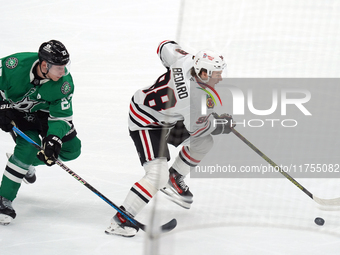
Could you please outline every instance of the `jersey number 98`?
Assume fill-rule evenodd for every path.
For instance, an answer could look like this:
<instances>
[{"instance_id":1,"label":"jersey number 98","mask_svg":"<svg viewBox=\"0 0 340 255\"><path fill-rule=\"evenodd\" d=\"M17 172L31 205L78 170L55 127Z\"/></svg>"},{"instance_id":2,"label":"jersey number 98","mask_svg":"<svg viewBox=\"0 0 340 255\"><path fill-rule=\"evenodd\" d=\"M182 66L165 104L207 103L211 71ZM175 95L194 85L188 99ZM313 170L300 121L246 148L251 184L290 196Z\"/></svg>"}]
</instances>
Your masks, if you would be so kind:
<instances>
[{"instance_id":1,"label":"jersey number 98","mask_svg":"<svg viewBox=\"0 0 340 255\"><path fill-rule=\"evenodd\" d=\"M154 85L147 89L142 91L147 94L145 97L144 101L144 105L149 107L157 111L165 110L170 108L174 106L175 105L177 101L175 95L174 90L167 86L168 83L170 79L170 72L168 72L158 78Z\"/></svg>"}]
</instances>

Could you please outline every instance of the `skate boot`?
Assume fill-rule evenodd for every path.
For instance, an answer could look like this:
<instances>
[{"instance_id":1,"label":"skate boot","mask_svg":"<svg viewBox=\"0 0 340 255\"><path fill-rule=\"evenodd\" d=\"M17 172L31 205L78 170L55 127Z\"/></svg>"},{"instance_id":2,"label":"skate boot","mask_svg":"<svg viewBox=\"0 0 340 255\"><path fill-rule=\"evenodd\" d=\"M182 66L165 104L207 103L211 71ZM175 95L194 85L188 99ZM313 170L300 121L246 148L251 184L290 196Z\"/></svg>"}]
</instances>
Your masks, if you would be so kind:
<instances>
[{"instance_id":1,"label":"skate boot","mask_svg":"<svg viewBox=\"0 0 340 255\"><path fill-rule=\"evenodd\" d=\"M5 225L6 225L10 224L12 220L16 217L16 215L15 211L12 206L12 201L9 200L1 196L0 197L0 224Z\"/></svg>"},{"instance_id":2,"label":"skate boot","mask_svg":"<svg viewBox=\"0 0 340 255\"><path fill-rule=\"evenodd\" d=\"M34 167L32 166L30 166L26 174L23 179L23 181L27 184L32 184L36 181L36 177L35 172L36 171Z\"/></svg>"},{"instance_id":3,"label":"skate boot","mask_svg":"<svg viewBox=\"0 0 340 255\"><path fill-rule=\"evenodd\" d=\"M171 167L169 170L170 174L169 175L169 180L166 186L160 190L167 195L169 199L186 209L190 209L191 205L193 202L193 195L190 191L188 186L185 184L184 180L185 176L179 174L176 170Z\"/></svg>"},{"instance_id":4,"label":"skate boot","mask_svg":"<svg viewBox=\"0 0 340 255\"><path fill-rule=\"evenodd\" d=\"M32 184L36 181L35 168L33 166L29 166L29 168L26 174L23 179L23 181L27 184ZM12 155L11 153L6 153L7 158L9 159Z\"/></svg>"},{"instance_id":5,"label":"skate boot","mask_svg":"<svg viewBox=\"0 0 340 255\"><path fill-rule=\"evenodd\" d=\"M140 228L136 226L128 220L121 213L117 212L117 213L111 220L111 224L105 231L106 234L113 235L118 235L126 237L131 237L135 236L139 229ZM124 207L120 208L124 210L125 211Z\"/></svg>"}]
</instances>

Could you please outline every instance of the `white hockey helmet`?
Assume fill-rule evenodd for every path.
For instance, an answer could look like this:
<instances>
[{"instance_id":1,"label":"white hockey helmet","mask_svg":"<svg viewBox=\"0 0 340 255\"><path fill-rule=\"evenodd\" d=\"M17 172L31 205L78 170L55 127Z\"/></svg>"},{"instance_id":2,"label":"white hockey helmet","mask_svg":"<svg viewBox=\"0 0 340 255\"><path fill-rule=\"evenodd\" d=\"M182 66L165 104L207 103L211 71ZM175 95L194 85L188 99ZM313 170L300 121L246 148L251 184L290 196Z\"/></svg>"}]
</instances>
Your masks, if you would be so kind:
<instances>
[{"instance_id":1,"label":"white hockey helmet","mask_svg":"<svg viewBox=\"0 0 340 255\"><path fill-rule=\"evenodd\" d=\"M194 68L197 76L204 82L208 82L211 76L213 71L223 71L223 70L226 66L227 65L222 55L216 52L209 50L201 50L195 55L194 60ZM203 80L199 75L200 72L202 68L207 70L208 78L209 76L208 80Z\"/></svg>"}]
</instances>

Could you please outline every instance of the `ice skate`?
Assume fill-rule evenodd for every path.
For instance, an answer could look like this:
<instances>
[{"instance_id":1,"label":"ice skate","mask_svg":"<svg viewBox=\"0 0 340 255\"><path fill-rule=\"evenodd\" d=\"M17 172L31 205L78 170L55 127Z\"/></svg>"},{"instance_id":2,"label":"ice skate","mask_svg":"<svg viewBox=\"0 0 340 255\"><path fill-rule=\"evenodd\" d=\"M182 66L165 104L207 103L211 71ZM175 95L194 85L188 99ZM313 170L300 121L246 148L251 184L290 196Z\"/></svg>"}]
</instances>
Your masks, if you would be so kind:
<instances>
[{"instance_id":1,"label":"ice skate","mask_svg":"<svg viewBox=\"0 0 340 255\"><path fill-rule=\"evenodd\" d=\"M12 206L12 201L9 200L1 196L0 197L0 224L5 225L6 225L10 224L12 220L16 217L16 215L15 211Z\"/></svg>"},{"instance_id":2,"label":"ice skate","mask_svg":"<svg viewBox=\"0 0 340 255\"><path fill-rule=\"evenodd\" d=\"M28 170L28 171L23 179L23 181L27 184L32 184L36 181L36 177L35 172L36 171L34 167L32 166L30 166Z\"/></svg>"},{"instance_id":3,"label":"ice skate","mask_svg":"<svg viewBox=\"0 0 340 255\"><path fill-rule=\"evenodd\" d=\"M186 209L190 209L191 205L193 202L193 195L190 191L188 186L185 184L184 179L186 177L178 173L175 169L171 168L169 170L170 174L169 175L169 180L166 186L160 190L167 195L170 200L181 206Z\"/></svg>"},{"instance_id":4,"label":"ice skate","mask_svg":"<svg viewBox=\"0 0 340 255\"><path fill-rule=\"evenodd\" d=\"M36 181L36 177L35 173L36 171L34 166L29 166L29 168L26 174L23 179L23 181L27 184L32 184ZM7 158L9 159L12 155L11 153L6 153Z\"/></svg>"},{"instance_id":5,"label":"ice skate","mask_svg":"<svg viewBox=\"0 0 340 255\"><path fill-rule=\"evenodd\" d=\"M135 236L139 229L139 228L126 219L123 215L118 212L111 220L111 224L110 225L105 231L106 234L113 235L118 235L126 237L131 237Z\"/></svg>"}]
</instances>

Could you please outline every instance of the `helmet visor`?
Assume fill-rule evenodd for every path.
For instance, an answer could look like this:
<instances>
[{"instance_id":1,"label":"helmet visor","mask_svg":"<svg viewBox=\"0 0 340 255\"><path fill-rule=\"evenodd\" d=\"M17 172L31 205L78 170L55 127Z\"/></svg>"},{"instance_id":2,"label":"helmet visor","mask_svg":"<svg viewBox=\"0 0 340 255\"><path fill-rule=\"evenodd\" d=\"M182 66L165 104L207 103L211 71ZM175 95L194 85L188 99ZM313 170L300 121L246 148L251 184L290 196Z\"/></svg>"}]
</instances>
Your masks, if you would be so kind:
<instances>
[{"instance_id":1,"label":"helmet visor","mask_svg":"<svg viewBox=\"0 0 340 255\"><path fill-rule=\"evenodd\" d=\"M65 65L55 65L48 63L48 73L49 73L60 78L61 77L66 76L70 73L70 69L71 63L70 61Z\"/></svg>"}]
</instances>

